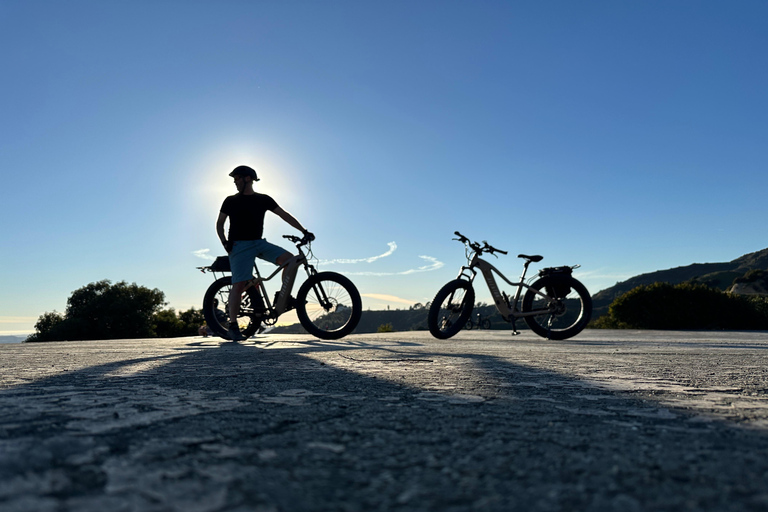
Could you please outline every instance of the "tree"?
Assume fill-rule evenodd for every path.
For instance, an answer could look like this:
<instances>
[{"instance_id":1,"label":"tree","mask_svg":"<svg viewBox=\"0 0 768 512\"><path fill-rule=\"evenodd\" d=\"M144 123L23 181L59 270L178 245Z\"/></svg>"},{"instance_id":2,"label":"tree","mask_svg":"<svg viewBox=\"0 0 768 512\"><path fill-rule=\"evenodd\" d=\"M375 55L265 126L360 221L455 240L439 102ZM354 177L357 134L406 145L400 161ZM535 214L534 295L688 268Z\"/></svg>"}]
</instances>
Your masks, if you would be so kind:
<instances>
[{"instance_id":1,"label":"tree","mask_svg":"<svg viewBox=\"0 0 768 512\"><path fill-rule=\"evenodd\" d=\"M36 331L27 341L49 341L134 338L155 336L153 317L164 303L165 297L161 290L145 288L134 283L129 285L124 281L112 285L110 281L104 280L89 284L73 292L67 302L66 313L62 316L56 312L43 314L35 325Z\"/></svg>"},{"instance_id":2,"label":"tree","mask_svg":"<svg viewBox=\"0 0 768 512\"><path fill-rule=\"evenodd\" d=\"M49 341L46 339L33 339L42 333L44 333L51 339L67 339L65 331L66 328L65 317L61 314L55 311L53 312L47 312L40 316L36 324L35 325L36 333L29 337L28 337L27 341Z\"/></svg>"}]
</instances>

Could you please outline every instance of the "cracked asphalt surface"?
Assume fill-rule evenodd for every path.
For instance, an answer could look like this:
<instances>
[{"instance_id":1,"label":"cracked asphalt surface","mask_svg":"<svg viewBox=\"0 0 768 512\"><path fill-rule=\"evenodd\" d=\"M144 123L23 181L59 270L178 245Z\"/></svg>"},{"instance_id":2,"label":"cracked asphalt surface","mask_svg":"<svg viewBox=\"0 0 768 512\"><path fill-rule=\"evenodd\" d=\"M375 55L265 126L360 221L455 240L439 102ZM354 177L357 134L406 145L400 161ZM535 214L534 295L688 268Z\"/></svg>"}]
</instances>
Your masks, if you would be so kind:
<instances>
[{"instance_id":1,"label":"cracked asphalt surface","mask_svg":"<svg viewBox=\"0 0 768 512\"><path fill-rule=\"evenodd\" d=\"M352 335L333 343L296 335L261 335L239 344L213 338L187 338L0 345L0 508L4 511L248 511L383 510L408 511L519 510L531 511L768 510L768 333L623 331L588 330L571 341L547 341L527 332L513 338L508 331L468 331L441 342L422 332Z\"/></svg>"}]
</instances>

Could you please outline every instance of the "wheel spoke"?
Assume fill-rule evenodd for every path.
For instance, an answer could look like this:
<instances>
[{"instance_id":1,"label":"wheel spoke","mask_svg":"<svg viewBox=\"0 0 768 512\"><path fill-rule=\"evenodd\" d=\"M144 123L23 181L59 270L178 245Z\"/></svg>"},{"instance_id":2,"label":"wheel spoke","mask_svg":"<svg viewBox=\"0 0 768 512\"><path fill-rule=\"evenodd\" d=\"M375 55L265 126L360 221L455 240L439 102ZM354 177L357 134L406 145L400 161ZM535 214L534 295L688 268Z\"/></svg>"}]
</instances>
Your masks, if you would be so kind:
<instances>
[{"instance_id":1,"label":"wheel spoke","mask_svg":"<svg viewBox=\"0 0 768 512\"><path fill-rule=\"evenodd\" d=\"M542 311L541 315L526 316L525 320L531 329L539 335L553 339L566 339L579 333L587 324L591 315L591 298L585 287L575 279L570 280L571 287L566 296L554 298L543 294L555 287L548 277L543 277L532 284L524 298L522 312Z\"/></svg>"},{"instance_id":2,"label":"wheel spoke","mask_svg":"<svg viewBox=\"0 0 768 512\"><path fill-rule=\"evenodd\" d=\"M210 328L216 335L224 337L228 329L230 320L229 311L229 297L232 286L230 277L224 277L213 283L206 293L203 306L203 313ZM260 325L260 320L254 316L256 312L254 304L261 304L258 292L253 288L249 288L243 294L237 320L241 332L247 336L253 335Z\"/></svg>"},{"instance_id":3,"label":"wheel spoke","mask_svg":"<svg viewBox=\"0 0 768 512\"><path fill-rule=\"evenodd\" d=\"M362 305L359 293L352 283L344 276L330 272L315 275L302 285L297 296L297 312L300 321L306 330L315 336L325 339L336 339L342 337L352 331L358 323L362 310Z\"/></svg>"},{"instance_id":4,"label":"wheel spoke","mask_svg":"<svg viewBox=\"0 0 768 512\"><path fill-rule=\"evenodd\" d=\"M455 280L445 285L437 294L431 305L428 317L428 323L430 331L434 336L440 339L446 339L454 335L466 325L470 317L474 302L474 291L468 281L462 280Z\"/></svg>"}]
</instances>

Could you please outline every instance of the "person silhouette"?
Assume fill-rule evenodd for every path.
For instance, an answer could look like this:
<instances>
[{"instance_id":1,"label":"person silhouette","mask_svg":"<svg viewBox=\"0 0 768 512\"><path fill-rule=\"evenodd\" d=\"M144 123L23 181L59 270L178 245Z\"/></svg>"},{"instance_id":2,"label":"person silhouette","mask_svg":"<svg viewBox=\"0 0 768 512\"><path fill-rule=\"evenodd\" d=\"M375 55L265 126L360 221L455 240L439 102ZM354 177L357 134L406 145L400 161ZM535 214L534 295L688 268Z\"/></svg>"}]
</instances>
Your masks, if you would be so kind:
<instances>
[{"instance_id":1,"label":"person silhouette","mask_svg":"<svg viewBox=\"0 0 768 512\"><path fill-rule=\"evenodd\" d=\"M242 296L248 280L252 278L253 263L256 257L280 266L288 261L293 255L288 251L267 241L262 235L266 211L271 211L310 240L314 240L314 235L310 232L292 215L280 207L272 197L255 192L253 184L259 180L254 169L245 165L239 165L228 175L233 177L238 194L229 196L223 201L216 224L217 235L229 256L232 278L232 286L229 297L229 323L226 338L237 342L246 338L239 329L237 318ZM226 236L224 226L229 218L229 230Z\"/></svg>"}]
</instances>

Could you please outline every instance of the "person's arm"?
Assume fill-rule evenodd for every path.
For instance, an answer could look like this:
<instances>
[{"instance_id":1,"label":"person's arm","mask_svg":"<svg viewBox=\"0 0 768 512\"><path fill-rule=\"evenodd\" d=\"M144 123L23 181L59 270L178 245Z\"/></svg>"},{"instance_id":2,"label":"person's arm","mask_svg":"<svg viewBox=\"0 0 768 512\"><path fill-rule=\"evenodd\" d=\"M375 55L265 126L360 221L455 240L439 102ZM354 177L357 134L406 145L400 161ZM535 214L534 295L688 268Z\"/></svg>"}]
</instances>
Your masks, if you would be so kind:
<instances>
[{"instance_id":1,"label":"person's arm","mask_svg":"<svg viewBox=\"0 0 768 512\"><path fill-rule=\"evenodd\" d=\"M226 213L220 212L219 216L216 222L216 231L219 238L221 242L225 249L229 253L232 248L228 246L228 241L227 241L224 228L225 222L228 216Z\"/></svg>"},{"instance_id":2,"label":"person's arm","mask_svg":"<svg viewBox=\"0 0 768 512\"><path fill-rule=\"evenodd\" d=\"M278 207L271 211L281 218L287 223L291 226L298 230L302 232L302 234L306 235L310 232L305 229L299 221L289 213L281 208L282 207Z\"/></svg>"}]
</instances>

